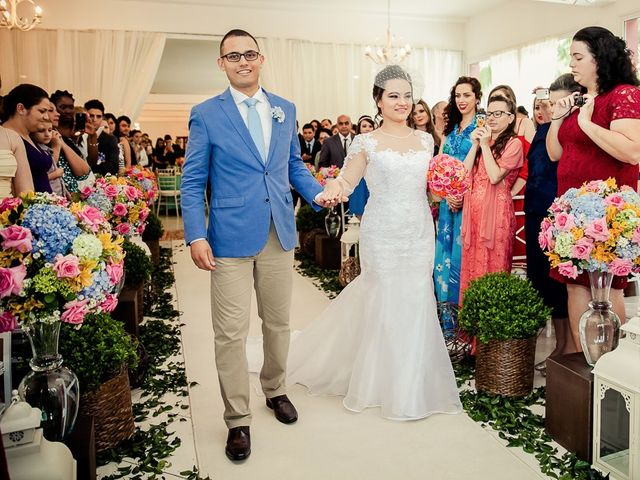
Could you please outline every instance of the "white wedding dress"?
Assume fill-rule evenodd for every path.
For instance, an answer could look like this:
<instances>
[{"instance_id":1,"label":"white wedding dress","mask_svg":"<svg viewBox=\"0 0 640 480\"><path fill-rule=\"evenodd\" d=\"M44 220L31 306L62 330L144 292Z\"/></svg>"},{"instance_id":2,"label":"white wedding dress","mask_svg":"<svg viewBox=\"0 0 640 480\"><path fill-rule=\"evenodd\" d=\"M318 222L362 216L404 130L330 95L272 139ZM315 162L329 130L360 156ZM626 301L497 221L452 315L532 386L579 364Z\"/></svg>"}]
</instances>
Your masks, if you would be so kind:
<instances>
[{"instance_id":1,"label":"white wedding dress","mask_svg":"<svg viewBox=\"0 0 640 480\"><path fill-rule=\"evenodd\" d=\"M383 417L396 420L420 419L435 413L459 413L461 407L454 375L438 320L432 276L435 250L434 226L426 194L426 174L433 151L433 138L428 134L416 131L404 138L392 137L376 131L355 137L339 179L348 194L365 177L370 194L362 220L360 234L361 275L351 282L320 316L294 338L291 344L288 365L288 382L306 385L312 394L344 395L344 407L357 413L368 407L381 407Z\"/></svg>"}]
</instances>

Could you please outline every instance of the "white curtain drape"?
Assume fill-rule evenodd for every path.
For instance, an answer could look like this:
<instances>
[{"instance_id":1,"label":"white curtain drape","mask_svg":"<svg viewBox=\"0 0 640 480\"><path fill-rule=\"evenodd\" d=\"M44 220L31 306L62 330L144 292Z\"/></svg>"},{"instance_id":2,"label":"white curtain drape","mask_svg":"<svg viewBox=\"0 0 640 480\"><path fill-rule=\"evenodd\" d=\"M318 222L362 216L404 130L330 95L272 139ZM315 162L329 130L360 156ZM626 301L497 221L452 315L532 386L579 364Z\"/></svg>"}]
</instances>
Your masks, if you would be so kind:
<instances>
[{"instance_id":1,"label":"white curtain drape","mask_svg":"<svg viewBox=\"0 0 640 480\"><path fill-rule=\"evenodd\" d=\"M558 39L550 39L550 40L523 47L520 54L520 81L516 92L517 98L528 98L532 100L527 104L521 103L531 112L533 100L532 90L538 86L546 88L552 83L556 76L556 67L558 52Z\"/></svg>"},{"instance_id":2,"label":"white curtain drape","mask_svg":"<svg viewBox=\"0 0 640 480\"><path fill-rule=\"evenodd\" d=\"M511 50L490 57L492 83L492 87L497 85L504 84L511 86L514 90L516 94L516 98L520 101L520 97L515 87L519 84L520 73L519 62L519 55L518 50ZM485 105L489 98L485 98ZM488 91L484 94L488 96L489 92Z\"/></svg>"},{"instance_id":3,"label":"white curtain drape","mask_svg":"<svg viewBox=\"0 0 640 480\"><path fill-rule=\"evenodd\" d=\"M6 94L12 88L21 83L37 84L49 92L59 89L71 91L79 105L89 99L97 98L103 101L107 110L117 115L125 114L135 120L140 113L153 84L164 48L166 35L162 33L115 31L34 30L29 32L1 30L0 35L2 50L0 57L0 77L2 81L2 92Z\"/></svg>"},{"instance_id":4,"label":"white curtain drape","mask_svg":"<svg viewBox=\"0 0 640 480\"><path fill-rule=\"evenodd\" d=\"M300 40L266 38L259 40L265 59L262 75L262 83L265 88L294 102L297 107L297 117L302 125L314 118L329 118L334 122L339 114L347 113L355 123L359 116L365 114L374 115L376 110L372 97L372 88L375 74L382 68L364 57L364 45L317 43ZM447 99L450 88L462 73L462 51L444 51L427 48L416 48L403 64L416 76L415 88L421 89L422 97L431 105L437 101Z\"/></svg>"}]
</instances>

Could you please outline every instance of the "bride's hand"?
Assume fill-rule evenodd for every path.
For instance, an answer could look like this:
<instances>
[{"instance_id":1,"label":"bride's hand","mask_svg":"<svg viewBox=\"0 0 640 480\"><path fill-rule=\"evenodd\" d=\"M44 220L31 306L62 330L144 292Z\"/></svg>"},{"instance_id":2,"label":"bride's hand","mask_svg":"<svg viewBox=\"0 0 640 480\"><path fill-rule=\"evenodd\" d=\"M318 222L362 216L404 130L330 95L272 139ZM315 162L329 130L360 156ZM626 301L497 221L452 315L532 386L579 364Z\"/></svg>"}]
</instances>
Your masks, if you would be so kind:
<instances>
[{"instance_id":1,"label":"bride's hand","mask_svg":"<svg viewBox=\"0 0 640 480\"><path fill-rule=\"evenodd\" d=\"M323 192L316 197L315 202L319 205L323 207L328 208L335 206L339 203L348 201L348 197L343 194L343 189L338 180L327 181L327 182L324 188Z\"/></svg>"}]
</instances>

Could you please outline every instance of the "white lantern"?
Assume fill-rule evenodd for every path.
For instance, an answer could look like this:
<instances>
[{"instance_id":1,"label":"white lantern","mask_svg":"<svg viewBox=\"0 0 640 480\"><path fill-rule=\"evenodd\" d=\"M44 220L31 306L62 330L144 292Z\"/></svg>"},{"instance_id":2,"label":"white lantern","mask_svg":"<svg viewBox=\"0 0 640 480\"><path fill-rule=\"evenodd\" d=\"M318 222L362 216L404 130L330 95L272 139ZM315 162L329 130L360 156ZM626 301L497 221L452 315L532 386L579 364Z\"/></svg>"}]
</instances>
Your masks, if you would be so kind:
<instances>
[{"instance_id":1,"label":"white lantern","mask_svg":"<svg viewBox=\"0 0 640 480\"><path fill-rule=\"evenodd\" d=\"M360 220L354 215L350 217L347 223L347 228L340 238L341 246L341 263L345 262L349 256L351 248L355 248L355 257L359 259L359 253L358 249L359 241L359 236Z\"/></svg>"},{"instance_id":2,"label":"white lantern","mask_svg":"<svg viewBox=\"0 0 640 480\"><path fill-rule=\"evenodd\" d=\"M604 355L598 360L594 368L593 463L595 468L605 473L609 473L612 480L640 480L640 317L636 316L620 328L626 333L626 337L621 339L617 348L611 352Z\"/></svg>"}]
</instances>

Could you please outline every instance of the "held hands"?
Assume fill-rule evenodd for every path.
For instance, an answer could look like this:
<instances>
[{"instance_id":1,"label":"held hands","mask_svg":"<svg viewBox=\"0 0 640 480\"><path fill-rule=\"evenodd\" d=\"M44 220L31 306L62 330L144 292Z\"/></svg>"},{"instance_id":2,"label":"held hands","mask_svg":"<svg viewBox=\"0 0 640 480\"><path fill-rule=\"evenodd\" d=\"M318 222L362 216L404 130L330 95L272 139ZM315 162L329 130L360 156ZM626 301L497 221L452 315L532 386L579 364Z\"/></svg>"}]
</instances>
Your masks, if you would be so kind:
<instances>
[{"instance_id":1,"label":"held hands","mask_svg":"<svg viewBox=\"0 0 640 480\"><path fill-rule=\"evenodd\" d=\"M208 271L213 271L216 267L215 260L209 243L205 240L200 240L190 244L190 251L192 259L198 268Z\"/></svg>"},{"instance_id":2,"label":"held hands","mask_svg":"<svg viewBox=\"0 0 640 480\"><path fill-rule=\"evenodd\" d=\"M348 202L348 197L344 195L342 191L342 187L337 179L331 181L327 181L323 192L316 197L315 202L322 207L326 208L330 208L335 206L339 203Z\"/></svg>"}]
</instances>

